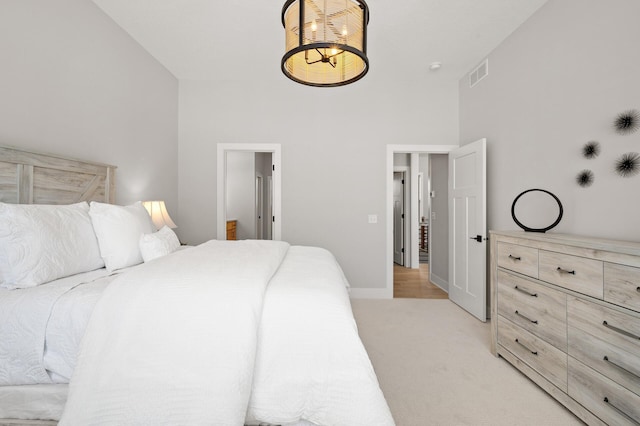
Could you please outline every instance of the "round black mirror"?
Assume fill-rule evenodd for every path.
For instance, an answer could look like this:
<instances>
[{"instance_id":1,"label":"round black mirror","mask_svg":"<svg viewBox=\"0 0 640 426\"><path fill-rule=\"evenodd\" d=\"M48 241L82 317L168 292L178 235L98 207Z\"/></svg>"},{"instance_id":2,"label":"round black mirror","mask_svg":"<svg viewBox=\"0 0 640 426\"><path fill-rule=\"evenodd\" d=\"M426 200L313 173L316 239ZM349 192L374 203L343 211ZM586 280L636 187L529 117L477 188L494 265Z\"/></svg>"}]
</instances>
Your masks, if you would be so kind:
<instances>
[{"instance_id":1,"label":"round black mirror","mask_svg":"<svg viewBox=\"0 0 640 426\"><path fill-rule=\"evenodd\" d=\"M559 199L551 192L541 189L529 189L521 193L514 199L511 209L511 214L514 221L519 227L528 232L539 232L543 233L555 227L561 221L563 214L563 207ZM518 209L518 216L531 226L525 225L515 216ZM556 209L554 208L557 203L558 212L557 217L553 213L549 213ZM555 219L551 225L545 226L544 225ZM519 208L516 209L516 205L519 201Z\"/></svg>"}]
</instances>

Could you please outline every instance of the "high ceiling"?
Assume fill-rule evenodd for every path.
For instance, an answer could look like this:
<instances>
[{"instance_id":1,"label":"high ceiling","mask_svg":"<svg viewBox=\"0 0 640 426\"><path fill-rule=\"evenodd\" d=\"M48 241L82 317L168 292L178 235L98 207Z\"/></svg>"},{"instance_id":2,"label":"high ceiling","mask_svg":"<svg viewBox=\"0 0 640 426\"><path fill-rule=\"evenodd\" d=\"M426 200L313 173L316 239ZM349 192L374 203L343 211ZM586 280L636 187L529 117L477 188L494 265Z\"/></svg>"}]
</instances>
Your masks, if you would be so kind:
<instances>
[{"instance_id":1,"label":"high ceiling","mask_svg":"<svg viewBox=\"0 0 640 426\"><path fill-rule=\"evenodd\" d=\"M280 61L284 51L284 32L281 22L283 0L94 0L98 6L179 79L210 80L230 80L280 77ZM442 62L443 66L438 72L457 79L467 73L496 47L502 41L548 0L367 0L371 16L368 28L368 55L372 72L382 72L408 79L417 78L428 72L431 62Z\"/></svg>"}]
</instances>

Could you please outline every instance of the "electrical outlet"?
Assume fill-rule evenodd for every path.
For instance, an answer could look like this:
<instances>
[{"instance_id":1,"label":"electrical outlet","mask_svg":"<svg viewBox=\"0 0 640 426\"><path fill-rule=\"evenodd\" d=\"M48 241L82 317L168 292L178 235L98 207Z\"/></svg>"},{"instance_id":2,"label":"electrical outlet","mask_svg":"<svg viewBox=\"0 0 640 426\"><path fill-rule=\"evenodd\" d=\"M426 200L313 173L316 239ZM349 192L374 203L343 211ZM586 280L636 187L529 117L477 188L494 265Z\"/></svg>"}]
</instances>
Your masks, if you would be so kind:
<instances>
[{"instance_id":1,"label":"electrical outlet","mask_svg":"<svg viewBox=\"0 0 640 426\"><path fill-rule=\"evenodd\" d=\"M372 214L368 215L368 223L373 224L377 223L377 219L378 219L376 214Z\"/></svg>"},{"instance_id":2,"label":"electrical outlet","mask_svg":"<svg viewBox=\"0 0 640 426\"><path fill-rule=\"evenodd\" d=\"M436 220L436 213L437 212L433 211L431 213L431 220Z\"/></svg>"}]
</instances>

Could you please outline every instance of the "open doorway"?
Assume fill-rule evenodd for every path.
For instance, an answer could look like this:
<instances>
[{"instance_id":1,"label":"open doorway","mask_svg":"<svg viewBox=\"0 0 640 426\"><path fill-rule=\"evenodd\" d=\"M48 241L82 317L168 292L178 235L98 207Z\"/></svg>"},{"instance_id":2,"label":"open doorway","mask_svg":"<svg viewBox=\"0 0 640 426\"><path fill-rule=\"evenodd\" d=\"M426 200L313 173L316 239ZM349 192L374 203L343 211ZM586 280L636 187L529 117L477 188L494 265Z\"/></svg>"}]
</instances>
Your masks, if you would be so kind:
<instances>
[{"instance_id":1,"label":"open doorway","mask_svg":"<svg viewBox=\"0 0 640 426\"><path fill-rule=\"evenodd\" d=\"M272 221L263 219L267 216L266 205L263 201L265 192L265 176L271 176L272 170L272 152L236 151L227 151L226 156L226 174L225 199L227 240L262 239L269 233L266 228L271 227Z\"/></svg>"},{"instance_id":2,"label":"open doorway","mask_svg":"<svg viewBox=\"0 0 640 426\"><path fill-rule=\"evenodd\" d=\"M448 182L448 154L395 153L394 158L394 241L393 294L395 298L447 299L446 276L448 272L448 242L447 233L439 231L448 229L447 194L446 190ZM430 267L432 252L436 268ZM438 283L445 283L438 285L431 281L432 275ZM410 238L416 233L418 238ZM401 249L397 249L399 244L403 244ZM430 166L433 159L434 167ZM440 216L436 213L440 209Z\"/></svg>"},{"instance_id":3,"label":"open doorway","mask_svg":"<svg viewBox=\"0 0 640 426\"><path fill-rule=\"evenodd\" d=\"M281 167L280 144L218 144L217 197L217 236L218 240L237 239L281 239Z\"/></svg>"},{"instance_id":4,"label":"open doorway","mask_svg":"<svg viewBox=\"0 0 640 426\"><path fill-rule=\"evenodd\" d=\"M448 237L448 153L458 147L454 146L415 146L389 145L388 150L388 210L392 220L388 221L388 272L387 279L389 293L394 297L447 298L448 260L449 256ZM406 194L404 202L404 224L407 236L404 242L404 262L398 262L396 244L399 236L397 230L397 173L404 170L405 174ZM389 245L391 240L393 248Z\"/></svg>"}]
</instances>

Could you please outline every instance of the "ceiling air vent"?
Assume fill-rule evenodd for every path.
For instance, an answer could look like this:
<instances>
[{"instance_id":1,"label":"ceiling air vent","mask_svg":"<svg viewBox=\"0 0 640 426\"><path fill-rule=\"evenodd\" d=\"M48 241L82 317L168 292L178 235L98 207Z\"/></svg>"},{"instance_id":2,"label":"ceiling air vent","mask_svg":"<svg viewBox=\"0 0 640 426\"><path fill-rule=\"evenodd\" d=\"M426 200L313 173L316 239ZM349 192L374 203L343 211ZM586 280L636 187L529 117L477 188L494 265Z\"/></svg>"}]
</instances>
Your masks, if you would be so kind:
<instances>
[{"instance_id":1,"label":"ceiling air vent","mask_svg":"<svg viewBox=\"0 0 640 426\"><path fill-rule=\"evenodd\" d=\"M474 87L477 83L488 75L488 59L486 59L475 68L469 75L469 79L470 87Z\"/></svg>"}]
</instances>

